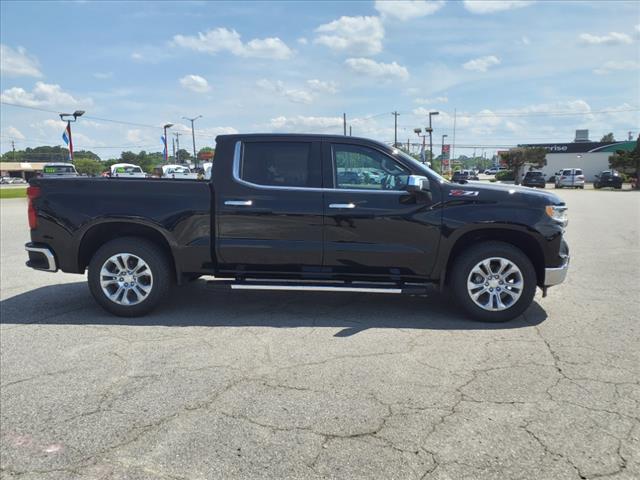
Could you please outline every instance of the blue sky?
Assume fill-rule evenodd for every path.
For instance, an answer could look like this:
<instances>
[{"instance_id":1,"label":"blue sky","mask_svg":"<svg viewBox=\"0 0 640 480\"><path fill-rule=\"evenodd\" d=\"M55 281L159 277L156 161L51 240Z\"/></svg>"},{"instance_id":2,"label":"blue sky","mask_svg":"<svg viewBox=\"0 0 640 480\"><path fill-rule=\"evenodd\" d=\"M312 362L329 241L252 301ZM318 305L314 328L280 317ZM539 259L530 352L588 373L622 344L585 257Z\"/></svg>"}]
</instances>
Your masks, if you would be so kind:
<instances>
[{"instance_id":1,"label":"blue sky","mask_svg":"<svg viewBox=\"0 0 640 480\"><path fill-rule=\"evenodd\" d=\"M394 136L392 111L399 111L399 141L418 141L412 129L425 126L427 111L441 111L434 119L434 145L440 145L442 134L453 140L454 109L456 116L456 153L488 152L519 143L570 141L576 128L589 128L593 140L612 130L619 140L640 132L640 2L591 2L513 1L321 2L5 2L0 3L2 56L1 151L29 146L61 144L63 125L54 113L82 109L88 113L74 125L75 149L91 149L104 158L117 157L122 149L160 151L160 125L171 121L179 133L189 133L184 116L204 116L196 122L196 146L212 145L217 133L269 131L341 133L343 111L354 134L391 142ZM187 135L180 137L183 147L191 144Z\"/></svg>"}]
</instances>

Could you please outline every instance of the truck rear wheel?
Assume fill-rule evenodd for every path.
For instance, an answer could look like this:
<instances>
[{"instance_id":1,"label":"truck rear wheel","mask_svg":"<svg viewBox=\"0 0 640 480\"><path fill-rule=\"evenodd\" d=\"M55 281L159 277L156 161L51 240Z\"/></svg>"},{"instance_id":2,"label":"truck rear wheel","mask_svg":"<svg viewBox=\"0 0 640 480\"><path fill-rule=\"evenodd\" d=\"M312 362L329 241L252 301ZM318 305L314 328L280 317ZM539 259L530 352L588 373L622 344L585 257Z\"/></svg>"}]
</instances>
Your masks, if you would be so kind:
<instances>
[{"instance_id":1,"label":"truck rear wheel","mask_svg":"<svg viewBox=\"0 0 640 480\"><path fill-rule=\"evenodd\" d=\"M488 241L469 248L455 261L451 274L451 286L455 298L463 309L476 319L489 322L502 322L510 320L522 314L532 303L536 287L536 272L530 260L522 251L510 244L500 242Z\"/></svg>"},{"instance_id":2,"label":"truck rear wheel","mask_svg":"<svg viewBox=\"0 0 640 480\"><path fill-rule=\"evenodd\" d=\"M149 241L135 237L124 237L107 242L95 253L89 264L88 275L89 288L96 301L107 311L118 316L129 317L142 316L154 309L166 295L171 284L172 274L169 262L161 248Z\"/></svg>"}]
</instances>

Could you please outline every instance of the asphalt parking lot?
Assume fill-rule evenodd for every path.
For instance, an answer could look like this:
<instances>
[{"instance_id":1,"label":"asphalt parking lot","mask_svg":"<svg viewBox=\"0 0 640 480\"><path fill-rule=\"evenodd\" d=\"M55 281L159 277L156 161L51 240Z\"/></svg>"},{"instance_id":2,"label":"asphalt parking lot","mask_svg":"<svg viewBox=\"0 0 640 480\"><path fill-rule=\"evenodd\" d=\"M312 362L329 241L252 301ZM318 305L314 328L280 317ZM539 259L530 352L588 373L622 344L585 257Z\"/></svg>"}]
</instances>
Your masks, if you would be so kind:
<instances>
[{"instance_id":1,"label":"asphalt parking lot","mask_svg":"<svg viewBox=\"0 0 640 480\"><path fill-rule=\"evenodd\" d=\"M143 319L122 319L105 314L92 300L83 276L33 272L24 266L23 244L28 240L25 200L1 200L0 379L0 477L8 479L261 479L265 478L498 479L640 478L640 193L625 191L561 191L557 192L570 206L568 237L573 261L567 282L536 302L521 318L506 324L484 324L468 321L442 296L412 297L354 294L242 292L227 293L208 290L203 281L177 290L160 311Z\"/></svg>"}]
</instances>

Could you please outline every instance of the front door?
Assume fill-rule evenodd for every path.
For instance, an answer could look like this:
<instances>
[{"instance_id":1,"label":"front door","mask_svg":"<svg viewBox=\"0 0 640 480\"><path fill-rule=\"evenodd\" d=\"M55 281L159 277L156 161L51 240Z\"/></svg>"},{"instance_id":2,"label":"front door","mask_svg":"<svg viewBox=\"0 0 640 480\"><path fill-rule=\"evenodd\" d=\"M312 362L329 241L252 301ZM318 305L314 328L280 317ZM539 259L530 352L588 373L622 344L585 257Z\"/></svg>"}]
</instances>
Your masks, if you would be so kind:
<instances>
[{"instance_id":1,"label":"front door","mask_svg":"<svg viewBox=\"0 0 640 480\"><path fill-rule=\"evenodd\" d=\"M335 273L364 275L384 279L407 279L428 277L435 261L440 235L440 210L433 208L434 202L427 193L408 193L405 188L409 174L425 174L412 171L412 165L393 154L367 146L335 142L323 144L323 153L326 191L324 201L325 223L325 268Z\"/></svg>"},{"instance_id":2,"label":"front door","mask_svg":"<svg viewBox=\"0 0 640 480\"><path fill-rule=\"evenodd\" d=\"M314 140L291 140L260 137L236 143L231 180L218 181L216 194L217 224L217 257L220 269L224 271L244 272L248 275L252 272L286 273L312 271L318 271L322 266L323 200L321 166L321 142Z\"/></svg>"}]
</instances>

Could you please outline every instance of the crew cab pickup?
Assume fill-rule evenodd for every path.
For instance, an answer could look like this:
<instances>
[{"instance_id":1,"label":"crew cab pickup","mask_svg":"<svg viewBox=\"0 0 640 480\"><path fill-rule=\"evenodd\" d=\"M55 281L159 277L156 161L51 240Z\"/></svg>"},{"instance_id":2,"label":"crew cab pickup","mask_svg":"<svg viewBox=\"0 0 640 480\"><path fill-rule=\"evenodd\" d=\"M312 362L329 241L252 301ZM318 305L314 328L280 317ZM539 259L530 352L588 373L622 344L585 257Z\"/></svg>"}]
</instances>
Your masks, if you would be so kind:
<instances>
[{"instance_id":1,"label":"crew cab pickup","mask_svg":"<svg viewBox=\"0 0 640 480\"><path fill-rule=\"evenodd\" d=\"M173 283L185 283L200 276L217 276L214 283L233 289L338 291L421 294L436 287L452 291L456 304L477 320L506 321L523 313L531 304L537 286L545 290L564 281L569 265L569 250L563 238L566 222L566 205L554 194L511 186L451 183L401 151L369 139L340 136L275 134L219 135L210 181L119 178L32 178L28 190L31 242L27 244L28 266L41 270L82 274L87 270L89 287L96 301L110 313L122 316L145 315L166 298Z\"/></svg>"}]
</instances>

